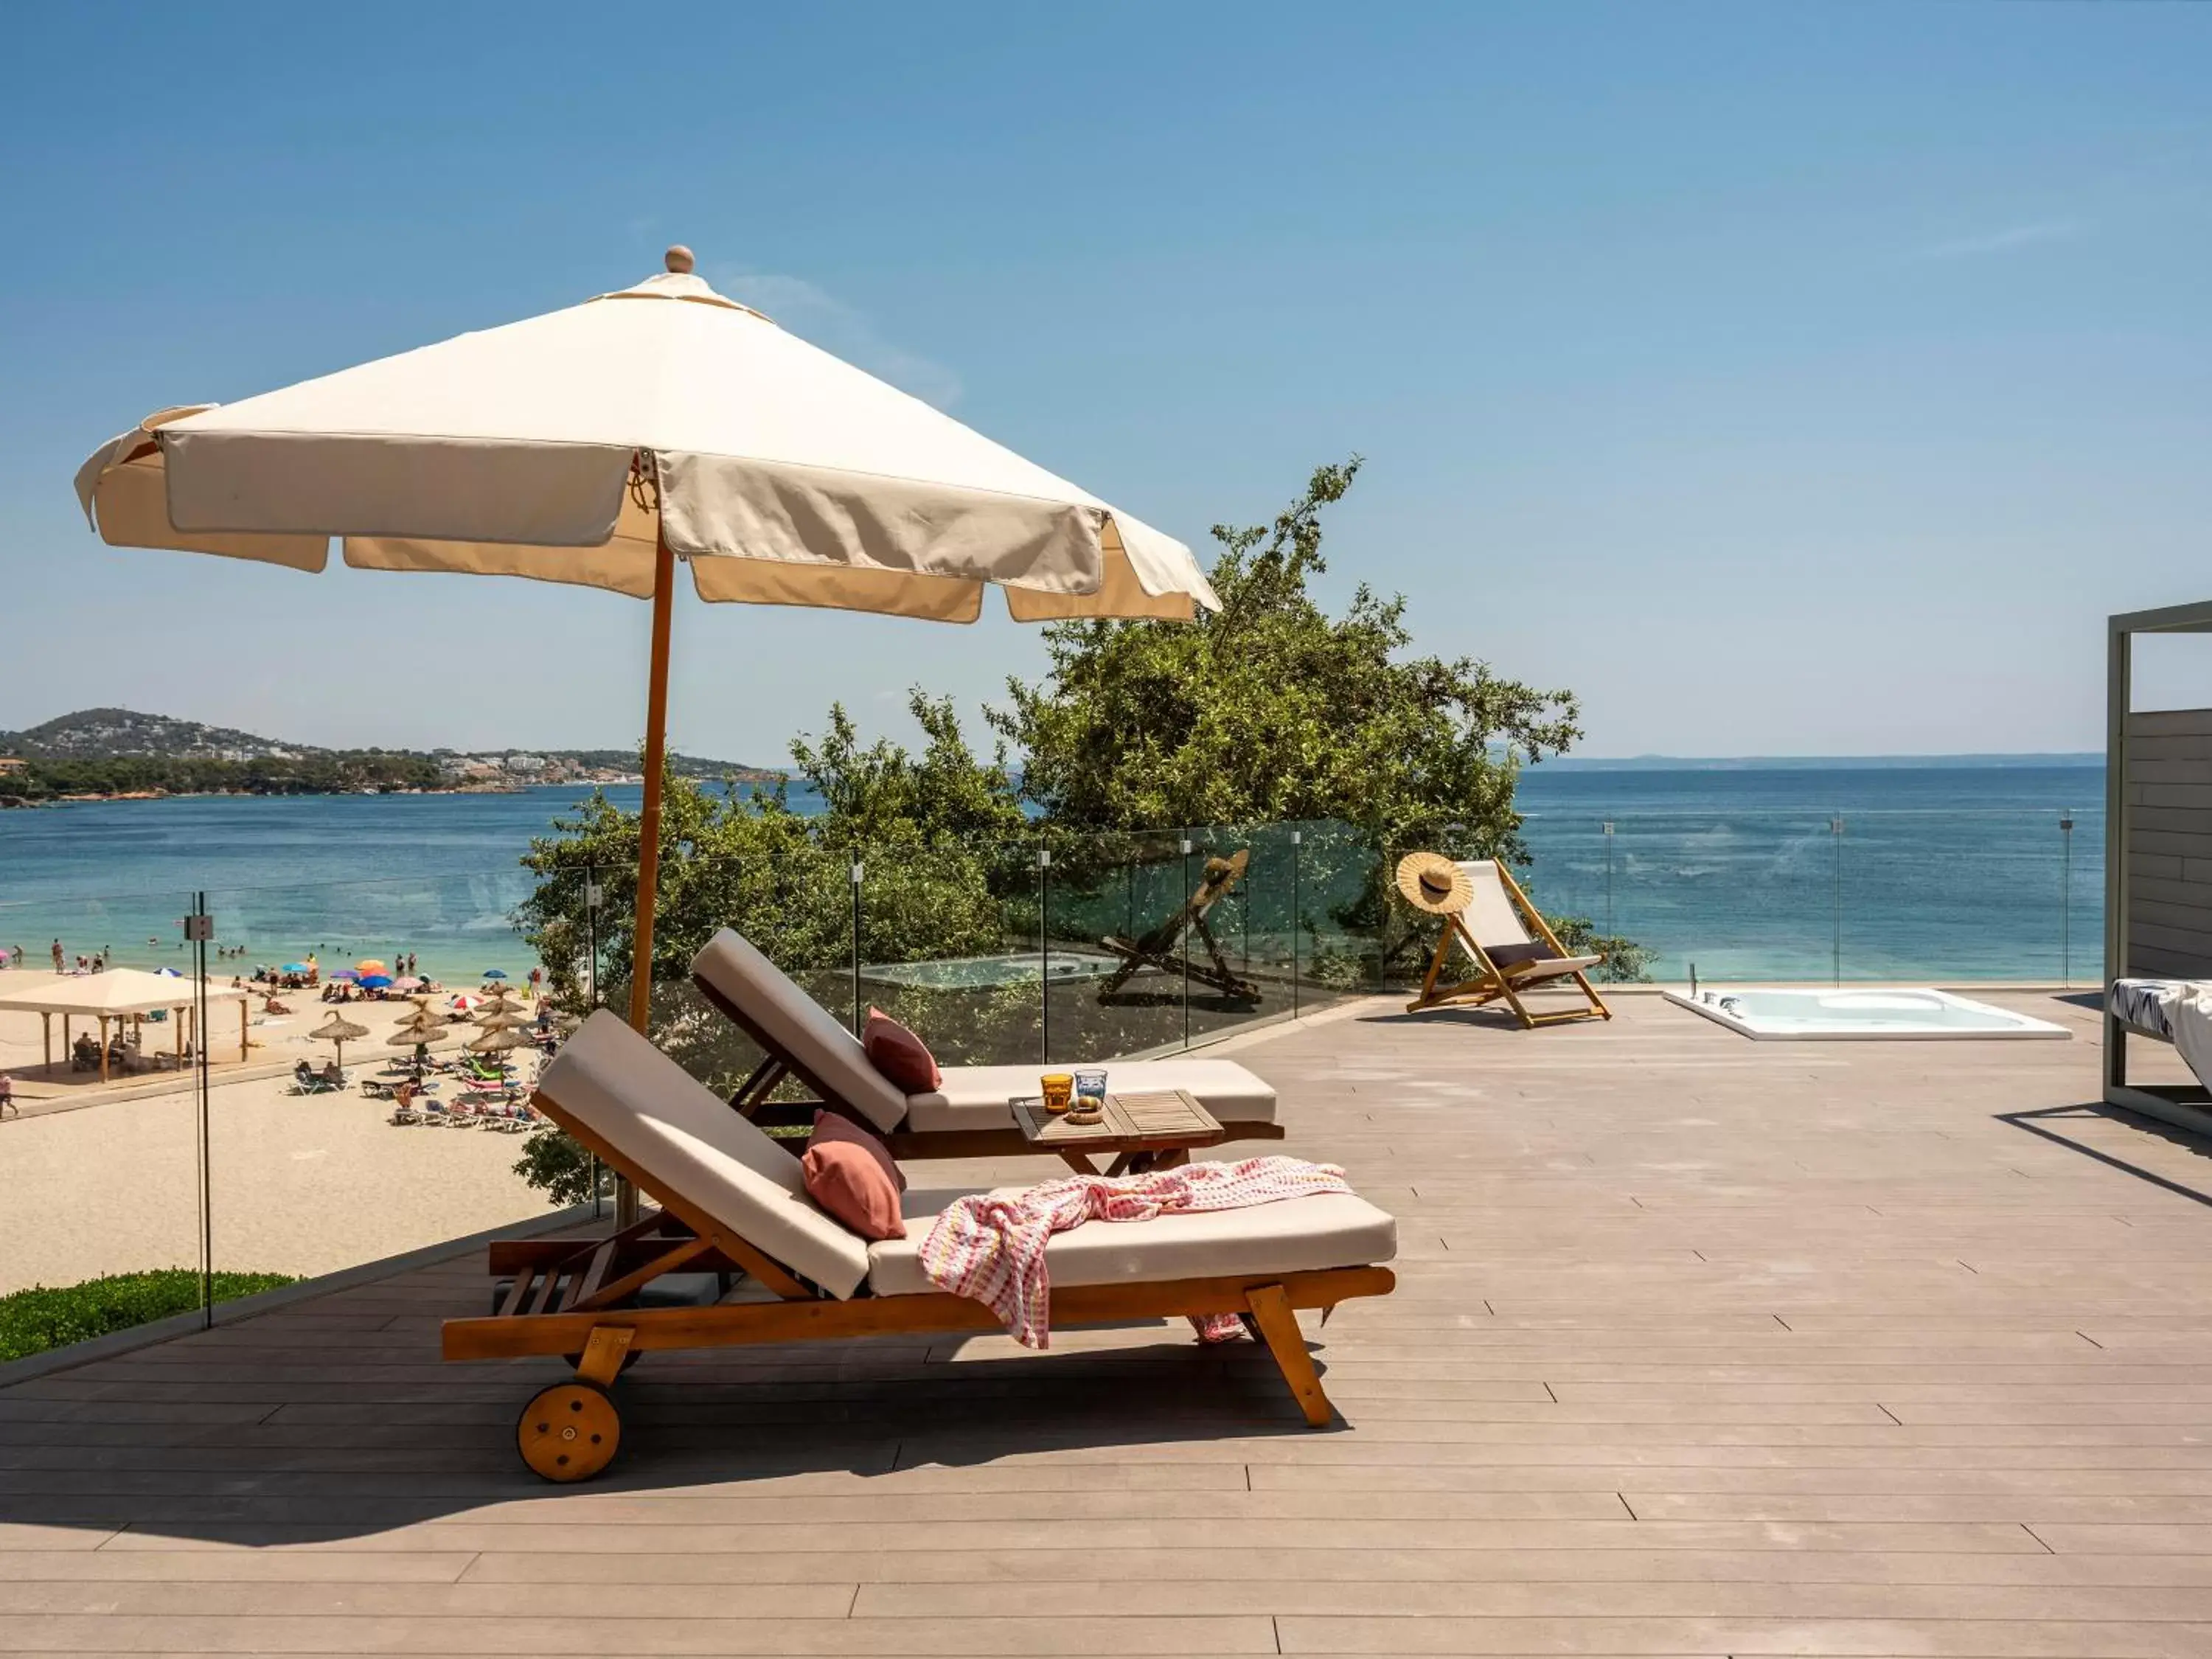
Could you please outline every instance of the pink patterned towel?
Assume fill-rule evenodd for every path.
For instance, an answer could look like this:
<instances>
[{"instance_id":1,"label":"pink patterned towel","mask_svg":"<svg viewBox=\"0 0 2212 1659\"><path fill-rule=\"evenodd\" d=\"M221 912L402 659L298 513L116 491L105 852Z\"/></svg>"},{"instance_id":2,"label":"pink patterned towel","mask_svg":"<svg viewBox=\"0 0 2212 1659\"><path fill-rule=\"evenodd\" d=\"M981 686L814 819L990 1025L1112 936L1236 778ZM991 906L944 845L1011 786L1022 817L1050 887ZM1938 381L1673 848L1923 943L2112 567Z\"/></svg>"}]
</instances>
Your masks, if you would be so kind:
<instances>
[{"instance_id":1,"label":"pink patterned towel","mask_svg":"<svg viewBox=\"0 0 2212 1659\"><path fill-rule=\"evenodd\" d=\"M1111 1223L1146 1220L1166 1214L1249 1207L1310 1195L1352 1191L1340 1167L1271 1155L1232 1164L1203 1163L1127 1176L1073 1176L1009 1194L988 1194L957 1199L938 1217L920 1249L919 1260L926 1276L940 1289L988 1304L1018 1342L1038 1350L1048 1346L1049 1279L1045 1255L1049 1236L1092 1219ZM1223 1340L1242 1329L1237 1315L1217 1315L1193 1320L1203 1340Z\"/></svg>"}]
</instances>

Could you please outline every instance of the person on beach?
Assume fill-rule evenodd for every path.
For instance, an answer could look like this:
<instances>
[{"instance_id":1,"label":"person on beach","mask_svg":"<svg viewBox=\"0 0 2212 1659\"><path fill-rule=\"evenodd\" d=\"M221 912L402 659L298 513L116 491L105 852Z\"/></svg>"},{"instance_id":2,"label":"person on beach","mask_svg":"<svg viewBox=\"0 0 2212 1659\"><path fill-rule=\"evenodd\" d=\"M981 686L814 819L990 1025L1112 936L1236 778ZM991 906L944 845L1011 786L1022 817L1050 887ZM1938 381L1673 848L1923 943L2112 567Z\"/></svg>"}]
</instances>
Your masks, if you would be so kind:
<instances>
[{"instance_id":1,"label":"person on beach","mask_svg":"<svg viewBox=\"0 0 2212 1659\"><path fill-rule=\"evenodd\" d=\"M64 971L64 954L61 941L57 938L52 943L51 949L53 970L58 975Z\"/></svg>"},{"instance_id":2,"label":"person on beach","mask_svg":"<svg viewBox=\"0 0 2212 1659\"><path fill-rule=\"evenodd\" d=\"M0 1072L0 1119L11 1115L20 1115L20 1109L13 1105L12 1082L9 1073Z\"/></svg>"}]
</instances>

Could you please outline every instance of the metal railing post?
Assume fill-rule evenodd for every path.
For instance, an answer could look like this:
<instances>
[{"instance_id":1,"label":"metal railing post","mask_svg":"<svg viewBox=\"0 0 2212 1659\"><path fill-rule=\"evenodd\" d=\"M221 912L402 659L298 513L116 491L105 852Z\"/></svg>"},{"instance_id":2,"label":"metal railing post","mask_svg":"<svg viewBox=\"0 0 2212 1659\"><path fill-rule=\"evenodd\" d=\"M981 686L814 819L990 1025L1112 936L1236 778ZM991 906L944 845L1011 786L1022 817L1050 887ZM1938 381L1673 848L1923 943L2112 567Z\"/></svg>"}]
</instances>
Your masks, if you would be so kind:
<instances>
[{"instance_id":1,"label":"metal railing post","mask_svg":"<svg viewBox=\"0 0 2212 1659\"><path fill-rule=\"evenodd\" d=\"M1832 817L1830 825L1833 848L1832 900L1833 936L1832 971L1834 984L1840 985L1841 889L1841 849L1844 827L1844 817L1838 812Z\"/></svg>"},{"instance_id":2,"label":"metal railing post","mask_svg":"<svg viewBox=\"0 0 2212 1659\"><path fill-rule=\"evenodd\" d=\"M1051 856L1049 848L1039 848L1037 860L1039 908L1038 933L1040 963L1040 1063L1050 1064L1048 1022L1049 1014L1048 878Z\"/></svg>"},{"instance_id":3,"label":"metal railing post","mask_svg":"<svg viewBox=\"0 0 2212 1659\"><path fill-rule=\"evenodd\" d=\"M2062 981L2069 989L2071 982L2070 959L2070 905L2071 838L2075 824L2071 808L2063 810L2059 823L2062 837Z\"/></svg>"},{"instance_id":4,"label":"metal railing post","mask_svg":"<svg viewBox=\"0 0 2212 1659\"><path fill-rule=\"evenodd\" d=\"M1614 912L1613 892L1614 862L1613 840L1615 827L1613 820L1601 821L1601 833L1604 839L1606 862L1606 892L1605 903L1606 933L1609 938L1614 933Z\"/></svg>"},{"instance_id":5,"label":"metal railing post","mask_svg":"<svg viewBox=\"0 0 2212 1659\"><path fill-rule=\"evenodd\" d=\"M1182 984L1182 1046L1186 1050L1190 1045L1190 997L1188 927L1185 927L1179 936ZM1181 840L1183 912L1187 915L1190 898L1190 857L1193 848L1193 842L1187 828Z\"/></svg>"},{"instance_id":6,"label":"metal railing post","mask_svg":"<svg viewBox=\"0 0 2212 1659\"><path fill-rule=\"evenodd\" d=\"M1294 829L1291 833L1291 899L1290 916L1291 1013L1294 1020L1299 1017L1300 1005L1300 882L1302 855L1302 830Z\"/></svg>"},{"instance_id":7,"label":"metal railing post","mask_svg":"<svg viewBox=\"0 0 2212 1659\"><path fill-rule=\"evenodd\" d=\"M861 1012L861 893L864 873L864 863L856 860L848 866L851 894L852 1004L851 1026L856 1038L862 1034L863 1025Z\"/></svg>"}]
</instances>

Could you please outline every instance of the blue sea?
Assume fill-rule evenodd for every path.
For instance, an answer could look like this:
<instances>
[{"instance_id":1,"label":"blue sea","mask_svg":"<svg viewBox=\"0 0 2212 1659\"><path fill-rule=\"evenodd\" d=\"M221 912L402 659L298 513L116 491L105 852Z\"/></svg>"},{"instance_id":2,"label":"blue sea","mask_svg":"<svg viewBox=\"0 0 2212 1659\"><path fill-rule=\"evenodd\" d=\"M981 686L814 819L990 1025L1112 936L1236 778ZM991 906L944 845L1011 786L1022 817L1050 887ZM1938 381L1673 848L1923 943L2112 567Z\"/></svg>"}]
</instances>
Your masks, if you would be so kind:
<instances>
[{"instance_id":1,"label":"blue sea","mask_svg":"<svg viewBox=\"0 0 2212 1659\"><path fill-rule=\"evenodd\" d=\"M1529 769L1520 788L1529 855L1521 875L1547 911L1578 915L1651 951L1656 977L1714 979L2097 980L2100 970L2104 775L2095 766L2021 765L1637 769ZM180 963L178 922L196 891L206 890L221 939L245 947L247 963L282 963L315 951L325 965L411 951L441 979L465 980L494 967L518 976L530 963L509 918L531 886L516 859L555 817L590 792L549 787L511 794L187 799L88 804L0 813L0 944L23 945L31 965L45 966L50 942L137 966ZM607 793L634 807L635 788Z\"/></svg>"}]
</instances>

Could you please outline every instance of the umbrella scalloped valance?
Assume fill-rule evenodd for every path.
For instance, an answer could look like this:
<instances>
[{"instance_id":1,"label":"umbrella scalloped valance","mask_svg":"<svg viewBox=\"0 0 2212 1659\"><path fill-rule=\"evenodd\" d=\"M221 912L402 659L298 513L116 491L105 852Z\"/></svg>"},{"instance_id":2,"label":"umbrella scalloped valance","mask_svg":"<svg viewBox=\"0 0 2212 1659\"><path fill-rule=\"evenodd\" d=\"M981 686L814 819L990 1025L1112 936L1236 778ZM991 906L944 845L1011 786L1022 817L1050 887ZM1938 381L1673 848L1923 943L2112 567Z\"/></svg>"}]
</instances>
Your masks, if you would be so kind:
<instances>
[{"instance_id":1,"label":"umbrella scalloped valance","mask_svg":"<svg viewBox=\"0 0 2212 1659\"><path fill-rule=\"evenodd\" d=\"M335 538L354 567L517 575L653 596L660 548L688 563L702 600L826 606L964 623L979 616L984 586L1000 586L1023 621L1091 615L1185 618L1218 604L1186 545L717 294L672 249L669 271L623 291L227 404L167 407L94 451L77 475L79 501L105 540L121 546L176 548L320 571Z\"/></svg>"}]
</instances>

